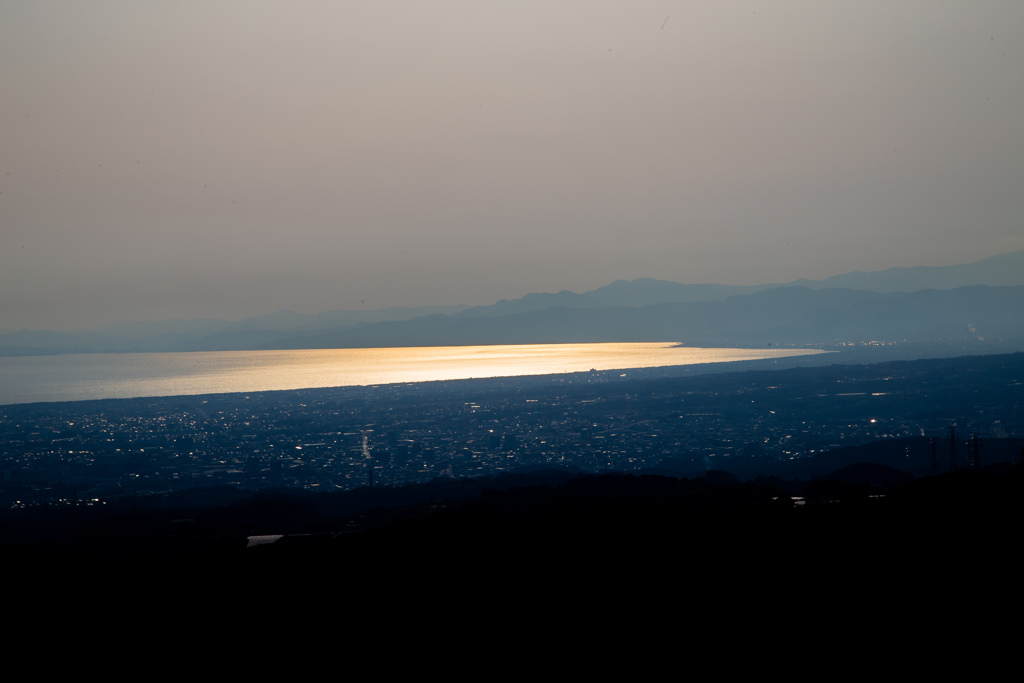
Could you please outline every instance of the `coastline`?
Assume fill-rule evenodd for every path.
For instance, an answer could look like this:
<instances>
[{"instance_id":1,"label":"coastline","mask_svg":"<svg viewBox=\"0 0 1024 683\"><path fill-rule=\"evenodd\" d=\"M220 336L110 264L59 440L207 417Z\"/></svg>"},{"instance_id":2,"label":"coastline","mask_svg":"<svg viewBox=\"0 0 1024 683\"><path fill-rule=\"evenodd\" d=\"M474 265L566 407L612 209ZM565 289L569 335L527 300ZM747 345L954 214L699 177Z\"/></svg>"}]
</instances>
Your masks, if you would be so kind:
<instances>
[{"instance_id":1,"label":"coastline","mask_svg":"<svg viewBox=\"0 0 1024 683\"><path fill-rule=\"evenodd\" d=\"M683 347L691 353L688 362L679 363L678 348L666 343L625 344L510 345L244 352L199 352L136 354L93 354L0 358L0 376L6 378L0 391L0 405L10 405L108 399L218 394L356 386L367 386L467 379L559 376L596 371L633 373L654 369L682 368L814 356L826 353L818 349L744 349Z\"/></svg>"}]
</instances>

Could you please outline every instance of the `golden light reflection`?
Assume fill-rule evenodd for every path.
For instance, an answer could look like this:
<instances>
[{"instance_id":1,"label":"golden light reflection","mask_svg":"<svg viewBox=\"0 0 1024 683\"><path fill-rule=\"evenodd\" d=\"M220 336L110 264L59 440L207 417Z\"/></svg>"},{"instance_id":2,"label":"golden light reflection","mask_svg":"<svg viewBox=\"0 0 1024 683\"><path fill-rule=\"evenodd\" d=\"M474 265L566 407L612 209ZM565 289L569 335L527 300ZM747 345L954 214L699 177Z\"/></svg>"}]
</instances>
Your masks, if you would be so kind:
<instances>
[{"instance_id":1,"label":"golden light reflection","mask_svg":"<svg viewBox=\"0 0 1024 683\"><path fill-rule=\"evenodd\" d=\"M666 343L602 343L341 349L257 352L217 352L206 354L214 365L227 364L207 377L212 380L233 384L235 380L258 383L257 390L338 386L355 386L462 379L541 375L624 369L651 368L817 354L818 350L796 349L744 349L686 348ZM242 391L248 389L232 388L219 391Z\"/></svg>"},{"instance_id":2,"label":"golden light reflection","mask_svg":"<svg viewBox=\"0 0 1024 683\"><path fill-rule=\"evenodd\" d=\"M746 349L688 348L668 343L606 343L302 350L142 354L104 354L70 355L48 358L45 368L32 374L32 396L18 397L12 402L39 400L79 400L99 398L181 395L388 384L476 378L488 378L650 368L811 355L823 352L809 349Z\"/></svg>"}]
</instances>

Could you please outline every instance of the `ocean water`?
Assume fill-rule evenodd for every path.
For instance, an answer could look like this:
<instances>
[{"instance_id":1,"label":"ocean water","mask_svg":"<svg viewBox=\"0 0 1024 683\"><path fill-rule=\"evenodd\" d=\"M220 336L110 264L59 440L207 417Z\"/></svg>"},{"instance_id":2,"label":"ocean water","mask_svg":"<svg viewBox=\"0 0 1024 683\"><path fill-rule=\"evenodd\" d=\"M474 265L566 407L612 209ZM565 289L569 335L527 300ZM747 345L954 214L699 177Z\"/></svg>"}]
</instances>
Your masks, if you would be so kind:
<instances>
[{"instance_id":1,"label":"ocean water","mask_svg":"<svg viewBox=\"0 0 1024 683\"><path fill-rule=\"evenodd\" d=\"M810 355L821 351L804 349L738 349L678 347L667 343L611 343L392 348L116 354L78 354L0 358L0 404L222 393L417 382L459 379L540 375L586 371L661 367Z\"/></svg>"}]
</instances>

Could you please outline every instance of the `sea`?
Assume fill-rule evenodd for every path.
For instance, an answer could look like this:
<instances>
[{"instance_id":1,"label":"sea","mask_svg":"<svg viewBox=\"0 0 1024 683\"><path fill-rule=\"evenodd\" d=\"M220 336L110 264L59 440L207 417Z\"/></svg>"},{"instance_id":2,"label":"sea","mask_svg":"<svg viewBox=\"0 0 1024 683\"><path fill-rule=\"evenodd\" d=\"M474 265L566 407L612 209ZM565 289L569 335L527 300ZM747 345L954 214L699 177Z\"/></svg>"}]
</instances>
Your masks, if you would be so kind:
<instances>
[{"instance_id":1,"label":"sea","mask_svg":"<svg viewBox=\"0 0 1024 683\"><path fill-rule=\"evenodd\" d=\"M455 380L665 367L801 356L823 352L811 349L753 349L684 347L671 342L657 343L599 343L390 348L104 354L0 357L0 405L158 396L192 395Z\"/></svg>"}]
</instances>

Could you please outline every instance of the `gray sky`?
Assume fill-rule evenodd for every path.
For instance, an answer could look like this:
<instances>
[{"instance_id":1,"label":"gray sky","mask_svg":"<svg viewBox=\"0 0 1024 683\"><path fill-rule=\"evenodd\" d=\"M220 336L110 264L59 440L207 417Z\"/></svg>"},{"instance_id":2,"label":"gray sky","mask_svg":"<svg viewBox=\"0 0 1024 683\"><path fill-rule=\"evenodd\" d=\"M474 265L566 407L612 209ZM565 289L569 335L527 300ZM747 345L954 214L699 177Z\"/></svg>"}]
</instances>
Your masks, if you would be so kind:
<instances>
[{"instance_id":1,"label":"gray sky","mask_svg":"<svg viewBox=\"0 0 1024 683\"><path fill-rule=\"evenodd\" d=\"M0 19L0 328L91 328L115 320L214 317L235 319L287 308L310 314L331 309L492 302L536 291L586 291L620 278L751 284L901 266L953 264L1024 249L1024 2L942 1L600 2L463 0L335 2L17 2L1 0Z\"/></svg>"}]
</instances>

